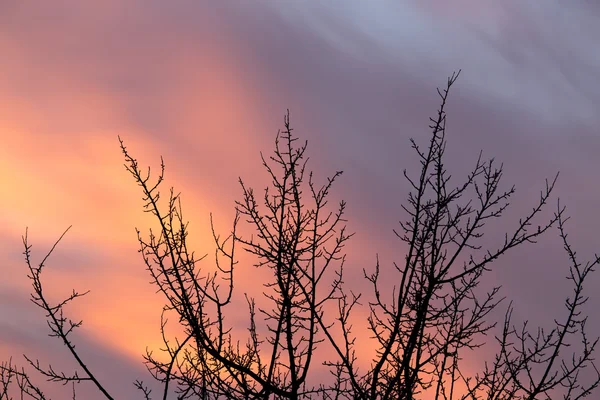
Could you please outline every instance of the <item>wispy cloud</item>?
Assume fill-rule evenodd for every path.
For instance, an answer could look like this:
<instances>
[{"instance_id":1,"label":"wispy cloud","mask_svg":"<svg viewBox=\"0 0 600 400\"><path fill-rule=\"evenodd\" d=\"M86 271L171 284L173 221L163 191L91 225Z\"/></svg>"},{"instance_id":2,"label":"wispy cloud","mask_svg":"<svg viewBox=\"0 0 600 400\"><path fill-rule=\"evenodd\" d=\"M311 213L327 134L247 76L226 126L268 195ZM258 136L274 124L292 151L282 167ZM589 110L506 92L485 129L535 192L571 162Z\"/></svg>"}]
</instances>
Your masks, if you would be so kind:
<instances>
[{"instance_id":1,"label":"wispy cloud","mask_svg":"<svg viewBox=\"0 0 600 400\"><path fill-rule=\"evenodd\" d=\"M96 365L111 377L117 373L102 352L121 358L128 368L147 344L156 347L161 299L155 296L137 254L134 226L144 228L151 222L141 211L141 195L124 170L117 140L119 134L143 165L158 165L161 153L167 165L167 181L181 191L200 254L213 252L207 216L214 211L219 230L226 233L233 214L233 200L239 196L238 176L259 188L267 183L260 166L259 151L270 152L273 138L288 107L297 133L308 139L312 166L322 177L340 168L346 171L335 196L349 200L350 226L358 233L348 254L354 283L361 289L362 267L370 268L378 251L386 263L402 259L402 249L390 233L401 214L399 205L407 190L400 171L417 167L408 145L408 137L426 138L428 118L437 108L435 90L453 70L464 69L449 103L449 167L458 172L470 166L479 150L506 162L506 181L518 184L514 211L525 210L536 200L544 178L562 170L558 189L573 216L571 237L583 256L597 251L596 228L600 221L596 209L600 196L595 184L599 150L600 54L594 50L600 30L596 3L532 2L512 1L489 3L427 1L416 3L389 1L264 1L229 8L217 2L170 1L51 2L42 3L4 2L0 6L0 231L4 278L0 309L9 321L3 323L0 356L41 349L34 344L44 336L43 329L22 321L43 318L28 301L19 237L28 225L35 251L42 252L68 225L75 225L48 269L48 292L56 299L73 287L93 290L72 312L87 321L78 338ZM552 239L504 261L495 277L528 315L550 316L549 306L560 307L564 296L560 247ZM244 272L248 288L261 281L250 267ZM553 299L540 305L538 293L545 293ZM241 330L246 324L242 314L234 316ZM542 270L547 279L544 283L534 277ZM600 304L600 296L592 294L591 304ZM66 362L67 354L48 352ZM600 322L590 320L596 331L600 331Z\"/></svg>"}]
</instances>

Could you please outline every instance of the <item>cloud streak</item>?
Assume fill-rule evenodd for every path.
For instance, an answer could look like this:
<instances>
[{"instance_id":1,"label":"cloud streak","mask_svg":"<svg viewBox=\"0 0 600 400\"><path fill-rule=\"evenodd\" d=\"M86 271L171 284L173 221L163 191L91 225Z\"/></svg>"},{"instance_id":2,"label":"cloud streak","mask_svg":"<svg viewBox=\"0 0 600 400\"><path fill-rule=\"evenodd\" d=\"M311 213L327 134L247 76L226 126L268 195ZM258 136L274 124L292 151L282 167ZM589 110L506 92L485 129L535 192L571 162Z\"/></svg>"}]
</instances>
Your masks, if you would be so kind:
<instances>
[{"instance_id":1,"label":"cloud streak","mask_svg":"<svg viewBox=\"0 0 600 400\"><path fill-rule=\"evenodd\" d=\"M259 151L268 153L287 107L297 134L308 139L312 166L322 178L338 169L346 171L334 196L349 199L350 227L358 233L349 252L353 286L363 288L362 267L371 268L378 252L386 263L403 258L402 249L390 233L401 216L399 205L409 189L401 177L402 168L417 168L407 138L426 138L428 118L437 108L435 90L453 70L464 70L449 101L449 168L458 175L471 165L480 149L506 163L506 181L518 185L513 217L536 201L544 179L561 170L558 190L573 217L571 237L583 257L597 250L596 230L600 217L596 210L600 195L597 185L600 114L599 54L593 50L600 29L595 22L599 11L591 2L565 5L555 0L532 5L514 1L487 3L424 1L414 5L385 1L367 7L363 1L262 1L235 7L181 0L169 4L157 1L56 2L40 4L4 1L0 14L0 139L0 236L6 244L0 247L6 279L0 285L3 322L0 356L41 349L34 344L43 338L42 328L24 322L43 317L28 302L19 237L28 225L35 250L41 252L69 225L75 226L50 264L48 290L57 299L73 286L93 292L71 311L87 322L79 337L92 360L110 381L116 375L104 350L131 367L148 344L156 347L161 299L154 295L138 255L134 229L152 224L141 210L140 192L123 168L116 135L120 135L141 164L158 166L160 154L165 158L168 182L181 191L199 253L213 253L207 216L213 211L219 231L227 232L233 213L233 200L240 196L239 175L254 187L263 187L267 179L260 167ZM520 304L523 316L551 317L566 295L563 279L566 261L553 238L503 261L494 278L506 286L506 294ZM252 269L242 273L249 283L260 283ZM67 363L67 354L52 351L46 354ZM538 292L553 298L540 305ZM600 332L600 322L590 320L594 332ZM600 296L593 294L589 304L600 304ZM236 317L241 330L245 325L242 313Z\"/></svg>"}]
</instances>

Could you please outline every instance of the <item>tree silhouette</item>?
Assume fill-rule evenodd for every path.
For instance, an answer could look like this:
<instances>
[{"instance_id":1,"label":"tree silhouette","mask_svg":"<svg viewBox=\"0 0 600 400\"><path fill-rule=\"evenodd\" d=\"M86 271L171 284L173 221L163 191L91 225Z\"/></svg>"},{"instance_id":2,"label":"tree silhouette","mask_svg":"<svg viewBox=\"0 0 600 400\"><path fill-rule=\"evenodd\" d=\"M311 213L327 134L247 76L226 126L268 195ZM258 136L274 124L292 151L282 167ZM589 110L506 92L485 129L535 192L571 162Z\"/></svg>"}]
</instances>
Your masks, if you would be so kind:
<instances>
[{"instance_id":1,"label":"tree silhouette","mask_svg":"<svg viewBox=\"0 0 600 400\"><path fill-rule=\"evenodd\" d=\"M436 117L431 119L431 138L424 149L411 139L411 144L421 163L417 175L403 174L412 189L402 209L407 217L394 233L407 249L404 260L383 271L377 258L374 269L363 269L372 293L355 294L344 285L344 249L352 235L345 229L345 201L332 209L329 204L330 190L342 172L336 172L320 186L307 167L306 144L293 135L288 112L284 118L284 129L276 135L274 154L261 158L271 184L259 194L239 179L242 191L230 234L222 238L211 224L215 246L214 268L202 268L209 260L196 256L188 242L188 224L183 216L181 196L171 188L164 205L160 199L165 167L161 159L160 173L154 178L149 168L145 173L119 137L126 168L143 191L144 210L153 216L159 227L144 234L138 230L139 251L155 286L165 298L160 327L164 345L158 357L150 350L143 356L149 373L161 384L162 391L157 396L141 380L134 383L144 398L253 399L345 398L350 399L581 399L594 391L600 382L600 375L592 360L598 339L587 338L581 306L588 300L583 291L584 282L600 259L581 264L567 239L565 208L558 203L552 218L533 229L532 225L546 207L558 176L547 183L532 211L523 216L496 247L484 248L481 242L486 224L502 217L516 189L500 190L503 167L478 155L473 167L458 186L452 185L444 163L447 96L459 74L453 74L439 94L441 101ZM565 302L565 315L557 317L551 330L530 329L527 322L518 327L512 321L513 305L509 305L500 325L493 320L502 300L500 286L483 292L480 283L495 261L514 248L535 241L552 227L557 228L570 261L568 278L574 290ZM25 357L29 366L50 381L73 385L73 399L77 383L90 381L106 399L113 399L107 382L100 382L76 350L69 335L82 324L66 317L63 307L84 294L76 292L58 304L49 301L41 280L43 268L64 233L36 267L32 260L26 233L23 239L33 302L45 312L51 336L61 339L81 369L70 375L41 365L40 361ZM270 280L264 283L261 302L247 295L248 335L239 339L225 317L238 306L233 300L240 250L252 257L256 268L270 271ZM11 360L0 365L0 399L11 399L11 387L20 397L47 398L26 369L15 366ZM368 325L375 349L371 360L359 360L355 352L359 345L352 328L353 312L357 307L369 307ZM497 353L478 374L468 375L462 360L494 337ZM317 348L331 348L333 357L325 361L332 378L309 379ZM183 334L170 337L165 331L171 314ZM253 234L240 234L242 223ZM382 280L395 283L389 292Z\"/></svg>"},{"instance_id":2,"label":"tree silhouette","mask_svg":"<svg viewBox=\"0 0 600 400\"><path fill-rule=\"evenodd\" d=\"M349 398L372 399L522 399L555 398L576 399L591 393L600 382L592 357L598 339L589 340L585 332L586 317L581 315L580 308L587 300L582 291L584 280L600 261L598 257L584 265L579 263L567 240L565 209L559 205L554 216L542 226L531 229L532 222L547 203L558 176L546 185L532 211L520 219L512 232L506 233L503 242L495 249L484 249L477 243L486 224L502 216L516 188L501 192L502 165L496 166L493 159L484 161L480 153L471 171L460 185L451 188L444 164L446 115L444 110L449 90L461 72L450 76L444 91L437 90L442 102L436 117L431 119L432 135L427 150L422 150L413 139L411 143L420 160L421 168L416 178L403 172L412 189L407 202L402 208L408 217L394 234L409 247L403 263L394 264L396 276L385 280L397 283L391 293L381 293L379 261L373 273L365 272L365 279L371 283L375 299L369 302L369 329L379 345L367 373L360 374L356 365L355 344L348 317L361 296L342 294L339 317L343 340L339 345L330 333L330 340L340 359L328 364L338 371L337 392L344 392ZM461 368L461 353L479 348L496 324L488 321L489 314L500 304L498 286L484 296L478 295L476 289L493 262L510 250L525 243L531 243L556 224L571 263L568 278L574 286L574 293L565 302L567 314L562 321L556 320L553 330L531 332L526 323L519 329L511 324L512 304L507 310L502 330L496 338L499 348L496 357L476 376L467 376ZM578 334L582 345L581 352L560 358L558 352L566 352L569 339ZM589 366L595 370L596 378L581 384L581 371ZM457 382L466 388L462 393L456 391Z\"/></svg>"}]
</instances>

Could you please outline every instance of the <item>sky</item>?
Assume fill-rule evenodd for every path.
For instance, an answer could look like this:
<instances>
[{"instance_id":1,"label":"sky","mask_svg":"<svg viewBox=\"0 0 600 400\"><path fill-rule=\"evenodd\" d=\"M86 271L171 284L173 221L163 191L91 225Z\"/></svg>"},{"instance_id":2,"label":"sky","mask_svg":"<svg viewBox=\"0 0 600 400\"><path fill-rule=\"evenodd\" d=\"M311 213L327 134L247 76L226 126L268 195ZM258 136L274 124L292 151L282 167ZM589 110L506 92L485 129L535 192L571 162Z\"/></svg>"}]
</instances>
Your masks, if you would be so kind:
<instances>
[{"instance_id":1,"label":"sky","mask_svg":"<svg viewBox=\"0 0 600 400\"><path fill-rule=\"evenodd\" d=\"M347 252L351 286L367 292L361 268L373 268L376 253L387 267L403 257L403 247L391 233L403 215L400 207L409 189L401 171L417 171L418 162L408 144L411 137L424 144L428 137L428 119L438 109L436 87L444 86L448 76L462 68L461 76L451 91L448 108L448 169L456 177L473 165L479 151L504 163L506 187L514 183L517 191L510 213L493 228L503 233L535 204L546 179L561 171L555 193L568 208L570 239L583 261L600 251L596 226L600 226L600 186L596 183L600 162L600 52L596 51L600 30L600 7L594 1L504 1L500 2L355 0L158 1L35 1L0 0L0 263L0 358L22 363L24 353L71 371L74 366L62 344L48 337L43 313L30 302L21 238L27 227L35 261L40 259L68 225L73 226L48 264L45 289L50 299L60 299L75 289L92 291L69 310L85 323L73 340L108 388L128 399L136 395L133 379L150 379L140 361L145 348L161 346L158 330L162 300L150 283L137 249L135 226L143 230L152 223L142 211L141 191L124 169L118 134L141 164L157 167L164 156L167 183L180 190L198 253L212 253L215 245L210 241L209 214L213 213L218 231L227 232L234 214L234 201L241 196L238 177L257 189L269 183L260 161L260 152L270 152L287 108L296 134L309 141L310 166L322 179L337 170L345 171L331 198L348 200L349 228L356 233ZM568 265L555 230L535 245L516 250L500 261L487 278L515 303L517 317L545 325L564 310L560 308L570 290L564 278ZM589 311L600 307L599 274L588 281ZM249 292L261 284L259 275L249 266L239 272ZM591 314L588 331L600 335L600 319ZM243 313L231 316L239 328L246 326Z\"/></svg>"}]
</instances>

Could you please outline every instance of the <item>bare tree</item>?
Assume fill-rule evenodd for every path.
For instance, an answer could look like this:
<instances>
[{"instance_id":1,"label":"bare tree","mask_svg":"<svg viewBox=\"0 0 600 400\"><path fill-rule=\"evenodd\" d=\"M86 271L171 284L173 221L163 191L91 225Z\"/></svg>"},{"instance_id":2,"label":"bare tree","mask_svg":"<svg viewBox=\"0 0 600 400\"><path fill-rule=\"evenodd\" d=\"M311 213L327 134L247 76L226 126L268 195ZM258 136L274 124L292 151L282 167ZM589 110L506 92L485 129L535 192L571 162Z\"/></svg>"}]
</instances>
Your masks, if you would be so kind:
<instances>
[{"instance_id":1,"label":"bare tree","mask_svg":"<svg viewBox=\"0 0 600 400\"><path fill-rule=\"evenodd\" d=\"M142 190L145 210L155 217L158 227L144 235L138 230L139 251L157 289L163 294L165 300L160 327L164 344L161 358L149 350L143 358L152 377L161 383L160 398L297 399L301 398L396 399L579 399L593 392L600 382L600 375L593 364L593 355L598 339L589 339L585 332L586 319L580 309L586 301L582 285L600 259L581 265L567 240L565 209L559 203L556 212L542 225L531 229L549 202L557 177L548 182L530 213L522 217L496 247L484 248L481 240L487 224L503 216L516 189L501 190L502 166L479 155L470 171L458 186L452 186L444 161L446 116L445 107L449 91L459 74L449 77L445 90L438 91L442 103L431 125L432 133L426 149L410 141L420 160L420 171L415 177L403 172L412 190L403 209L407 218L394 233L408 247L403 262L394 264L393 275L381 270L378 258L374 270L363 273L372 290L371 301L361 303L362 294L355 294L343 285L344 247L352 235L345 228L345 202L330 210L327 199L340 171L319 186L307 168L306 141L298 145L298 138L293 135L288 113L284 119L284 130L277 135L274 154L261 159L271 184L258 195L240 179L242 198L236 202L236 212L231 233L222 239L210 222L216 247L213 268L206 268L207 258L197 257L189 245L188 222L184 219L180 195L171 188L163 205L160 189L164 179L164 162L156 178L141 169L119 138L126 168ZM512 322L512 304L508 307L502 324L493 322L502 300L499 286L482 295L481 281L494 262L512 249L535 240L556 225L570 261L568 278L573 286L563 319L554 320L554 329L530 331L527 323L517 328ZM81 370L69 374L42 367L39 361L26 358L28 364L49 380L72 385L75 399L75 383L90 381L107 400L113 398L79 355L68 335L82 323L69 320L62 307L83 294L76 292L57 304L49 302L42 287L41 272L56 243L38 266L34 268L25 234L25 256L33 288L32 301L45 312L51 332L67 347ZM234 309L235 271L240 268L240 249L252 257L256 268L270 271L270 280L265 282L261 302L247 295L248 335L240 336L226 320L229 310ZM14 383L22 397L46 399L26 370L17 368L11 361L0 366L0 400L9 398L9 387ZM357 341L352 329L352 310L365 305L369 309L368 327L377 350L371 361L356 358ZM494 333L498 352L480 373L470 376L464 370L464 356L479 350ZM325 362L334 377L314 384L308 379L316 348L324 346L332 349L337 357ZM182 336L167 335L169 315L181 327ZM134 383L145 399L153 398L151 391L141 380ZM239 224L245 224L254 234L243 235ZM567 353L567 349L578 339L581 346ZM381 280L396 283L389 292Z\"/></svg>"},{"instance_id":2,"label":"bare tree","mask_svg":"<svg viewBox=\"0 0 600 400\"><path fill-rule=\"evenodd\" d=\"M547 203L558 176L546 185L532 211L520 219L515 227L495 249L482 249L481 242L485 225L502 216L516 188L501 190L502 165L497 166L493 159L484 161L480 153L471 171L460 185L452 187L444 164L446 115L445 107L449 91L461 71L448 79L446 88L438 93L442 101L436 117L431 119L432 135L428 147L422 150L413 139L411 143L420 160L421 167L418 176L412 177L404 170L404 175L412 190L403 209L408 217L394 234L409 247L403 263L394 265L396 277L386 276L386 281L397 282L390 294L380 290L380 266L378 260L373 273L365 272L365 277L371 284L374 296L370 303L369 328L379 347L368 371L360 375L356 364L355 343L349 323L350 310L358 303L360 296L342 294L338 322L344 340L338 344L332 333L328 335L340 359L329 364L336 369L338 386L351 398L372 399L547 399L554 398L577 399L590 393L600 382L600 376L593 363L592 354L599 339L589 340L585 332L586 317L581 316L581 307L587 299L582 292L584 280L600 260L598 256L584 267L578 262L568 242L564 227L564 207L559 206L552 219L532 230L532 223ZM526 322L519 330L511 325L512 305L508 310L498 340L499 353L481 374L471 377L463 374L461 358L465 351L480 348L497 324L487 321L500 302L498 286L484 296L478 295L476 289L493 262L515 247L532 242L554 225L558 227L571 262L569 279L574 286L574 294L566 300L566 316L549 332L530 333ZM559 357L569 345L567 339L579 334L582 345L580 352L567 357ZM587 367L594 368L595 376L586 384L581 383L581 372ZM464 384L467 390L459 392L457 382Z\"/></svg>"},{"instance_id":3,"label":"bare tree","mask_svg":"<svg viewBox=\"0 0 600 400\"><path fill-rule=\"evenodd\" d=\"M82 371L82 373L75 372L71 374L55 371L51 364L46 368L42 367L39 360L34 360L25 355L25 359L29 365L47 379L47 381L73 385L73 398L75 398L75 384L88 381L93 383L106 399L112 400L113 398L84 362L70 338L73 331L81 326L82 321L75 322L67 317L64 312L64 306L89 292L81 293L73 290L71 295L59 302L55 303L50 302L44 292L41 277L48 259L70 228L68 227L36 267L32 261L31 256L31 246L28 241L27 230L23 238L24 252L26 264L28 269L28 277L32 284L31 301L45 312L47 324L50 330L49 336L58 338L67 348ZM0 392L0 399L9 399L9 387L12 382L17 384L21 397L25 395L38 400L43 400L47 398L39 386L33 383L25 369L16 367L11 361L0 364L0 381L2 388Z\"/></svg>"},{"instance_id":4,"label":"bare tree","mask_svg":"<svg viewBox=\"0 0 600 400\"><path fill-rule=\"evenodd\" d=\"M326 303L335 298L341 283L344 257L341 252L346 241L350 236L343 225L345 205L342 201L335 212L327 211L327 199L332 185L341 172L335 174L322 186L316 186L311 172L307 172L305 154L307 143L296 146L297 139L292 134L288 114L284 119L285 130L277 135L274 156L261 158L272 184L259 196L240 179L243 199L237 202L236 215L231 234L223 240L213 231L216 248L216 272L204 274L187 243L187 224L183 219L180 197L171 190L166 211L161 211L159 185L163 182L164 164L156 181L151 183L150 173L144 175L121 141L127 169L142 188L146 210L152 213L160 223L160 233L150 232L147 240L138 232L141 253L155 284L168 300L164 312L175 312L185 331L185 339L173 341L164 340L169 362L160 362L148 352L146 361L155 378L164 383L166 399L169 382L174 382L178 393L194 393L200 397L257 398L302 398L323 390L306 386L306 381L314 352L320 340L318 320ZM225 312L231 301L234 288L234 267L237 263L236 252L240 247L255 256L257 268L269 268L272 272L272 281L265 283L265 295L271 304L270 308L256 308L254 299L247 297L249 313L249 339L243 344L233 339L225 320ZM241 220L250 224L256 234L248 239L239 235L237 227ZM263 336L257 328L257 310L263 317L267 330ZM328 281L326 271L336 267L334 278ZM160 328L164 335L164 322Z\"/></svg>"}]
</instances>

